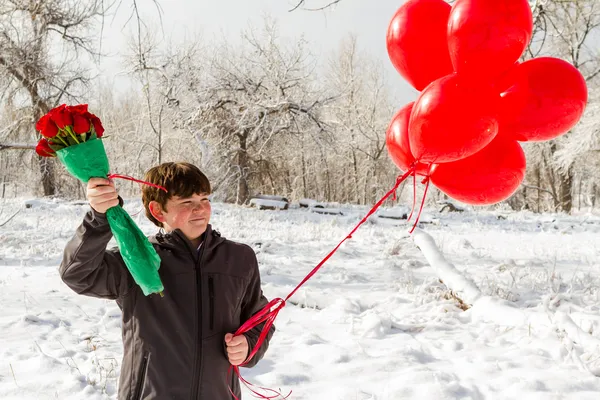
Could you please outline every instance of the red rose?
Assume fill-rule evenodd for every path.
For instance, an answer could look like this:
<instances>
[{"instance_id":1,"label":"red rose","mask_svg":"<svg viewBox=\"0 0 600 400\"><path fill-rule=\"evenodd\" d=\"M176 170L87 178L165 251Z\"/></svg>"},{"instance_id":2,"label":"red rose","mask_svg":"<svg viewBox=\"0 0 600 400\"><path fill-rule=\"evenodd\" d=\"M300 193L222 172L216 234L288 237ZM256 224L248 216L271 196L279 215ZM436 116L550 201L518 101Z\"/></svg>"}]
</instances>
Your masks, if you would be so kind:
<instances>
[{"instance_id":1,"label":"red rose","mask_svg":"<svg viewBox=\"0 0 600 400\"><path fill-rule=\"evenodd\" d=\"M56 136L58 132L58 127L51 118L49 114L46 114L40 118L40 119L36 124L36 128L41 134L43 136L47 138L52 138Z\"/></svg>"},{"instance_id":2,"label":"red rose","mask_svg":"<svg viewBox=\"0 0 600 400\"><path fill-rule=\"evenodd\" d=\"M73 129L76 134L82 134L87 133L90 129L90 120L83 115L75 114L73 116Z\"/></svg>"},{"instance_id":3,"label":"red rose","mask_svg":"<svg viewBox=\"0 0 600 400\"><path fill-rule=\"evenodd\" d=\"M35 150L37 154L43 157L55 157L55 152L49 145L48 139L42 138L38 143Z\"/></svg>"},{"instance_id":4,"label":"red rose","mask_svg":"<svg viewBox=\"0 0 600 400\"><path fill-rule=\"evenodd\" d=\"M78 115L82 116L86 116L89 114L88 111L88 105L86 104L82 104L78 105L72 106L67 106L67 109L73 116Z\"/></svg>"},{"instance_id":5,"label":"red rose","mask_svg":"<svg viewBox=\"0 0 600 400\"><path fill-rule=\"evenodd\" d=\"M73 125L73 118L71 112L66 108L68 107L64 104L58 107L57 107L49 112L52 119L60 129L64 129L67 126Z\"/></svg>"},{"instance_id":6,"label":"red rose","mask_svg":"<svg viewBox=\"0 0 600 400\"><path fill-rule=\"evenodd\" d=\"M97 138L103 137L102 136L104 131L104 129L100 120L96 115L92 114L90 114L91 121L95 129Z\"/></svg>"}]
</instances>

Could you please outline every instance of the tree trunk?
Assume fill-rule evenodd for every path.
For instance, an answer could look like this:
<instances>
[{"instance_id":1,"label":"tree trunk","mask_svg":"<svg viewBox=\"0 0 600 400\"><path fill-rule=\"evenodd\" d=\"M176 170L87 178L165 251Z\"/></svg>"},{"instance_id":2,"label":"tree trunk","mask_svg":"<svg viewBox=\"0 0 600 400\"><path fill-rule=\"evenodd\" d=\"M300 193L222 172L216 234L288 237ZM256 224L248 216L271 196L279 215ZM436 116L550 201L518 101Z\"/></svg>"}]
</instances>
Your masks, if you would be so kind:
<instances>
[{"instance_id":1,"label":"tree trunk","mask_svg":"<svg viewBox=\"0 0 600 400\"><path fill-rule=\"evenodd\" d=\"M560 182L558 182L557 177L554 171L550 158L555 153L556 149L556 145L554 143L550 145L550 156L544 152L543 156L543 160L546 173L548 181L552 194L554 205L553 211L557 211L562 208L562 206L559 193L560 189Z\"/></svg>"},{"instance_id":2,"label":"tree trunk","mask_svg":"<svg viewBox=\"0 0 600 400\"><path fill-rule=\"evenodd\" d=\"M354 186L353 191L352 191L354 196L353 201L354 205L359 203L359 188L358 167L358 161L356 155L356 153L354 149L352 149L353 170Z\"/></svg>"},{"instance_id":3,"label":"tree trunk","mask_svg":"<svg viewBox=\"0 0 600 400\"><path fill-rule=\"evenodd\" d=\"M52 158L37 156L39 168L41 175L41 181L43 189L43 196L52 196L56 194L56 183L54 171L54 164ZM33 113L34 121L38 121L43 115L49 111L49 107L36 95L32 95ZM37 93L37 90L33 93Z\"/></svg>"},{"instance_id":4,"label":"tree trunk","mask_svg":"<svg viewBox=\"0 0 600 400\"><path fill-rule=\"evenodd\" d=\"M239 140L240 148L237 153L237 160L239 171L237 190L236 204L240 205L245 203L248 199L249 195L249 191L247 179L248 173L248 168L247 141L247 135L245 132L239 135L238 134Z\"/></svg>"},{"instance_id":5,"label":"tree trunk","mask_svg":"<svg viewBox=\"0 0 600 400\"><path fill-rule=\"evenodd\" d=\"M367 199L367 194L369 191L370 175L370 171L367 171L364 182L363 189L363 194L362 203L363 205L368 203L369 201L370 203L370 199L371 198ZM374 193L370 193L371 195Z\"/></svg>"},{"instance_id":6,"label":"tree trunk","mask_svg":"<svg viewBox=\"0 0 600 400\"><path fill-rule=\"evenodd\" d=\"M41 176L41 180L43 188L43 192L44 196L52 196L56 194L56 188L54 172L54 167L52 159L47 157L42 157L38 156L39 161L39 165Z\"/></svg>"},{"instance_id":7,"label":"tree trunk","mask_svg":"<svg viewBox=\"0 0 600 400\"><path fill-rule=\"evenodd\" d=\"M325 187L325 196L324 196L326 201L330 201L332 196L331 185L331 181L329 168L326 157L322 154L322 159L324 163L325 169L326 184Z\"/></svg>"},{"instance_id":8,"label":"tree trunk","mask_svg":"<svg viewBox=\"0 0 600 400\"><path fill-rule=\"evenodd\" d=\"M266 173L269 179L269 183L272 195L276 195L276 188L275 181L272 174L270 166L267 162L265 166L266 168Z\"/></svg>"},{"instance_id":9,"label":"tree trunk","mask_svg":"<svg viewBox=\"0 0 600 400\"><path fill-rule=\"evenodd\" d=\"M157 146L158 150L158 163L159 165L162 164L163 153L162 138L162 127L158 128L160 129L158 133L158 142Z\"/></svg>"},{"instance_id":10,"label":"tree trunk","mask_svg":"<svg viewBox=\"0 0 600 400\"><path fill-rule=\"evenodd\" d=\"M541 189L540 191L541 185L541 174L540 167L541 166L537 165L535 171L537 183L536 183L538 188L537 191L537 213L541 213Z\"/></svg>"},{"instance_id":11,"label":"tree trunk","mask_svg":"<svg viewBox=\"0 0 600 400\"><path fill-rule=\"evenodd\" d=\"M578 197L577 195L578 201L578 211L582 210L581 209L582 195L582 183L583 181L580 177L579 181L578 190Z\"/></svg>"},{"instance_id":12,"label":"tree trunk","mask_svg":"<svg viewBox=\"0 0 600 400\"><path fill-rule=\"evenodd\" d=\"M573 167L570 167L567 172L562 178L560 186L560 198L561 208L565 213L570 214L572 210L573 206L573 196L572 196L574 176L573 175Z\"/></svg>"},{"instance_id":13,"label":"tree trunk","mask_svg":"<svg viewBox=\"0 0 600 400\"><path fill-rule=\"evenodd\" d=\"M302 140L301 163L302 161L302 176L303 192L303 196L304 198L308 198L307 190L306 173L305 151L304 146L304 137Z\"/></svg>"}]
</instances>

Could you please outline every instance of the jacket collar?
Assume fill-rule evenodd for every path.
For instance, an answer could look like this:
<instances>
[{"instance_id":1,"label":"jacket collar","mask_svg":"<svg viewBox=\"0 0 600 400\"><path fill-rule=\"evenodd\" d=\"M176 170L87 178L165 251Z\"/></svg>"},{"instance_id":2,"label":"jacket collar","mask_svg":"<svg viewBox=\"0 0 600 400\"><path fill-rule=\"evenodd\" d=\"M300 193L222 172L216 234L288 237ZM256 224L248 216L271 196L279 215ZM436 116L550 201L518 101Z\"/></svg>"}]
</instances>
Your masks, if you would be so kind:
<instances>
[{"instance_id":1,"label":"jacket collar","mask_svg":"<svg viewBox=\"0 0 600 400\"><path fill-rule=\"evenodd\" d=\"M151 243L159 245L161 247L172 250L183 251L187 251L194 255L197 255L197 249L187 237L183 233L180 229L176 229L167 233L160 232L149 238ZM210 250L222 243L225 239L221 237L220 233L212 229L212 225L209 224L203 236L203 242L202 246L206 252Z\"/></svg>"}]
</instances>

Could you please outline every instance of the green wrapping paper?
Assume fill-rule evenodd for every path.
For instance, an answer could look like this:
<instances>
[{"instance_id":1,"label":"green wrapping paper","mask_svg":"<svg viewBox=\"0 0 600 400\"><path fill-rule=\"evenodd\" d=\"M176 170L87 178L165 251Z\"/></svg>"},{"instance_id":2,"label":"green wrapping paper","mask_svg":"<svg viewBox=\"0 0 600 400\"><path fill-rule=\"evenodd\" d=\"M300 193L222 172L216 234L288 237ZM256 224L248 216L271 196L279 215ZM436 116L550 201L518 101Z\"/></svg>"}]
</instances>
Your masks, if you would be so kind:
<instances>
[{"instance_id":1,"label":"green wrapping paper","mask_svg":"<svg viewBox=\"0 0 600 400\"><path fill-rule=\"evenodd\" d=\"M111 230L120 250L123 259L134 280L140 287L146 296L153 293L162 293L164 289L158 273L160 265L160 258L147 238L124 209L118 205L107 210L106 214ZM109 162L101 139L92 139L80 144L66 147L56 152L58 158L66 168L69 173L86 184L92 177L107 178L109 170Z\"/></svg>"}]
</instances>

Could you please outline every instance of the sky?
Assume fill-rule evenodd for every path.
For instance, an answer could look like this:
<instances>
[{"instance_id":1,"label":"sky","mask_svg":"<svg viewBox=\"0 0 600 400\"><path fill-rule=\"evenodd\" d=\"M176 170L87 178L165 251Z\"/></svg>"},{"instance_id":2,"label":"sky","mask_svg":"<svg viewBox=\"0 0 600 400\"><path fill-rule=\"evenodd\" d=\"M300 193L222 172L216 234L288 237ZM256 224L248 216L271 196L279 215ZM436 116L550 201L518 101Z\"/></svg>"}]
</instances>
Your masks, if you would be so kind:
<instances>
[{"instance_id":1,"label":"sky","mask_svg":"<svg viewBox=\"0 0 600 400\"><path fill-rule=\"evenodd\" d=\"M390 20L403 1L399 0L343 0L338 4L324 11L308 11L301 9L290 12L296 2L291 0L224 0L218 1L196 0L159 0L162 16L162 30L165 37L172 38L176 41L199 34L204 38L220 38L224 36L233 41L237 39L241 31L251 26L261 27L263 19L268 16L277 22L283 38L298 38L303 35L309 42L311 51L321 60L327 59L328 53L337 49L341 40L352 34L356 36L359 46L383 66L391 94L403 103L414 100L418 94L394 69L388 57L385 40L386 31ZM114 17L106 18L103 30L102 50L110 55L102 64L102 75L108 78L122 76L123 68L119 55L127 50L127 39L135 25L131 21L127 25L127 20L131 13L131 0L123 0ZM159 15L153 0L137 0L144 19L160 33ZM327 4L328 0L307 0L306 7L317 7Z\"/></svg>"}]
</instances>

